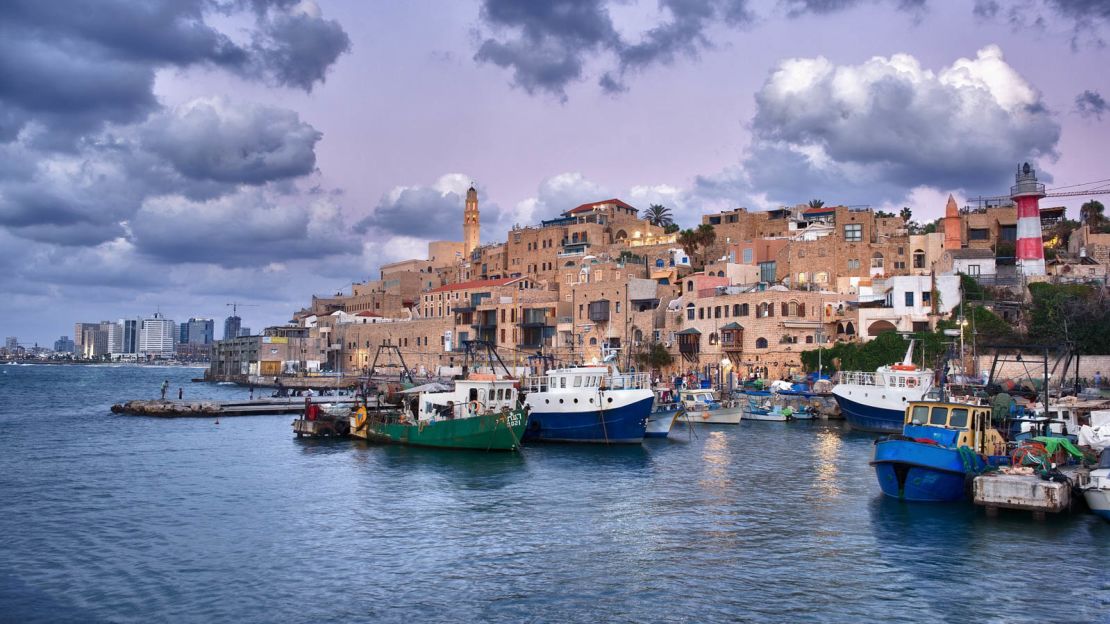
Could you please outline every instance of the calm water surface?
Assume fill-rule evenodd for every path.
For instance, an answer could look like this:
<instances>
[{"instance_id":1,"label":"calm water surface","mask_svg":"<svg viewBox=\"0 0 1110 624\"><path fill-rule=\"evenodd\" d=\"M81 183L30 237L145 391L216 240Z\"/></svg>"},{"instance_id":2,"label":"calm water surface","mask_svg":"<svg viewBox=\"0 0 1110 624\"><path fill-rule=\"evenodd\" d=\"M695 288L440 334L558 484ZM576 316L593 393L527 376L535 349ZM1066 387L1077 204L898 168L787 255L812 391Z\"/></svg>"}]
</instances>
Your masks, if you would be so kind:
<instances>
[{"instance_id":1,"label":"calm water surface","mask_svg":"<svg viewBox=\"0 0 1110 624\"><path fill-rule=\"evenodd\" d=\"M872 438L825 423L745 423L737 427L676 428L672 438L632 448L530 446L522 456L370 446L357 442L295 440L290 416L163 420L112 415L108 406L127 398L153 398L164 377L191 397L244 398L245 389L188 383L198 370L121 367L0 366L0 620L15 622L187 622L464 621L609 622L799 621L1110 622L1110 524L1088 514L1034 521L1018 512L990 518L968 505L930 506L901 504L882 498L869 466Z\"/></svg>"}]
</instances>

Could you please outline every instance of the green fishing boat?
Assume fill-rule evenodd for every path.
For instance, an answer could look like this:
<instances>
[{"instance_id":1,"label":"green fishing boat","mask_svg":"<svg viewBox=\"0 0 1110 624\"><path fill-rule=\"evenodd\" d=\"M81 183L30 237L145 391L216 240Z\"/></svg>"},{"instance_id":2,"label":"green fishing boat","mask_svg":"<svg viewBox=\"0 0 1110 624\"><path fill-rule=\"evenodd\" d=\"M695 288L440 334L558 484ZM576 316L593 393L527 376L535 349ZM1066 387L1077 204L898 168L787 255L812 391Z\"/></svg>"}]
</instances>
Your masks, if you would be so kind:
<instances>
[{"instance_id":1,"label":"green fishing boat","mask_svg":"<svg viewBox=\"0 0 1110 624\"><path fill-rule=\"evenodd\" d=\"M438 383L402 391L393 407L368 410L362 405L350 416L350 431L352 436L374 442L441 448L519 451L519 442L528 419L520 404L514 380L498 380L489 375L456 382L454 390L438 391ZM379 404L389 403L381 398Z\"/></svg>"}]
</instances>

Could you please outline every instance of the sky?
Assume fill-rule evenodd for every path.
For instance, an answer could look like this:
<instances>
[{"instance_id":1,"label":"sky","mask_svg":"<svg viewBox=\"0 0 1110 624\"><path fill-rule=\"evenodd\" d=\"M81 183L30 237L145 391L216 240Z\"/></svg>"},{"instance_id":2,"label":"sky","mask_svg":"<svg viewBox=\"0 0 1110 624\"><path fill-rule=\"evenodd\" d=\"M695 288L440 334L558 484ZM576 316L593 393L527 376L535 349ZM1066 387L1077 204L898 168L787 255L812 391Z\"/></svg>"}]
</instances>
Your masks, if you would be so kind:
<instances>
[{"instance_id":1,"label":"sky","mask_svg":"<svg viewBox=\"0 0 1110 624\"><path fill-rule=\"evenodd\" d=\"M179 322L195 316L222 319L238 301L244 324L256 329L285 322L315 294L329 295L376 276L380 264L425 255L428 240L461 240L463 195L472 182L479 191L483 242L500 242L513 224L531 225L585 202L618 197L640 208L664 203L686 227L705 213L740 207L756 210L817 200L897 211L907 205L919 221L938 217L950 192L958 198L1006 194L1017 166L1029 160L1050 189L1110 188L1110 2L1100 0L613 0L364 2L353 0L7 0L0 4L0 296L0 334L48 346L76 323L162 314ZM1076 214L1085 197L1044 200Z\"/></svg>"}]
</instances>

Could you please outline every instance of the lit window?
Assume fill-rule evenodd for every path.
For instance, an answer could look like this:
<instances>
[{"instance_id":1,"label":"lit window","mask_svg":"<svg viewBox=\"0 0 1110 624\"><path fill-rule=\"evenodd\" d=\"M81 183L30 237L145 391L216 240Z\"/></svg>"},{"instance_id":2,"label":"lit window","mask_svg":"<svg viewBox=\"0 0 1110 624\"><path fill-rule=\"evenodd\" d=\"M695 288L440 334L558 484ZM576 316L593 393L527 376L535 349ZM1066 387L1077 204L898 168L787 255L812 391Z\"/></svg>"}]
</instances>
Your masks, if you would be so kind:
<instances>
[{"instance_id":1,"label":"lit window","mask_svg":"<svg viewBox=\"0 0 1110 624\"><path fill-rule=\"evenodd\" d=\"M847 242L858 242L862 241L862 224L844 224L844 237Z\"/></svg>"}]
</instances>

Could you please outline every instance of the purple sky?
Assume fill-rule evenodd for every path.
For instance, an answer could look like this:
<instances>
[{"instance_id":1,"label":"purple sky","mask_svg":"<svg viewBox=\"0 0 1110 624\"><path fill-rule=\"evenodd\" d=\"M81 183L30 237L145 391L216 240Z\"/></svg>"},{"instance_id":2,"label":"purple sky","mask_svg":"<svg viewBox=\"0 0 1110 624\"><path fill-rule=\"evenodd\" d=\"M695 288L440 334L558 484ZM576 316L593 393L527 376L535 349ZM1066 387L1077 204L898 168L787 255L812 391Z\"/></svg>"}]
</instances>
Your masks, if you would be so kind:
<instances>
[{"instance_id":1,"label":"purple sky","mask_svg":"<svg viewBox=\"0 0 1110 624\"><path fill-rule=\"evenodd\" d=\"M657 201L671 207L684 227L706 212L739 206L758 209L813 200L897 209L908 204L918 220L939 216L947 195L1004 194L1020 161L1033 160L1050 188L1109 179L1110 98L1110 4L1091 0L982 0L964 3L929 0L749 0L365 3L322 0L113 0L61 3L13 0L0 7L0 280L0 332L29 344L72 334L72 322L139 316L159 308L170 318L225 317L229 300L260 304L241 313L252 328L283 322L314 293L326 294L373 276L381 263L424 254L427 239L461 238L461 193L473 179L480 188L484 241L502 240L508 226L535 222L586 201L617 196L641 208ZM1083 197L1063 202L1075 212Z\"/></svg>"}]
</instances>

